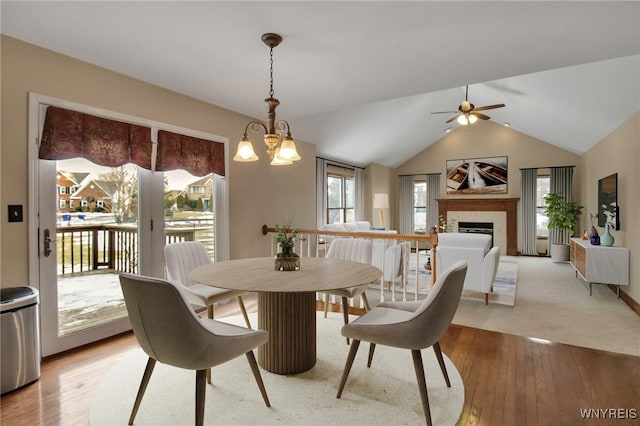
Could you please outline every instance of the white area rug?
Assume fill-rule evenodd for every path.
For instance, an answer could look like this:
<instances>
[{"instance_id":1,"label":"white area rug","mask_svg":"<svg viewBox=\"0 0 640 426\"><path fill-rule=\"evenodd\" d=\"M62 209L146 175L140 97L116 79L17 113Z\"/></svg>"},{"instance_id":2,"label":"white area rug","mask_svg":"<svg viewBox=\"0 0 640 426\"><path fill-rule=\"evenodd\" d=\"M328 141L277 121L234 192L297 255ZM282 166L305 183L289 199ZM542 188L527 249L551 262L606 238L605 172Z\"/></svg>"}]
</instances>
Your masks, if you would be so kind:
<instances>
[{"instance_id":1,"label":"white area rug","mask_svg":"<svg viewBox=\"0 0 640 426\"><path fill-rule=\"evenodd\" d=\"M489 303L501 304L512 306L515 304L518 270L518 257L512 256L501 256L499 265L494 282L494 292L489 294ZM418 294L420 297L429 293L431 282L431 272L424 268L427 258L423 251L419 253L419 257L416 265L416 254L412 252L409 264L409 272L407 280L407 298L412 301L416 286L416 269L418 272ZM464 291L461 298L483 302L484 298L483 294L478 292ZM397 300L402 300L402 291L399 281L394 289Z\"/></svg>"},{"instance_id":2,"label":"white area rug","mask_svg":"<svg viewBox=\"0 0 640 426\"><path fill-rule=\"evenodd\" d=\"M424 424L424 417L410 351L378 346L370 369L366 367L368 344L363 343L359 349L341 399L335 397L349 348L339 332L343 324L340 313L332 314L325 320L318 311L317 326L317 364L309 371L298 375L284 376L261 371L272 408L265 406L244 355L213 369L213 385L208 386L205 413L205 424L228 425L270 425L274 424L319 425L369 425L373 424L406 425ZM157 363L135 421L135 425L193 425L195 416L195 372L175 368ZM90 410L89 425L126 425L147 360L146 354L139 350L108 372L94 393ZM464 387L457 369L445 355L445 361L452 387L447 388L432 350L427 348L423 353L432 419L435 425L455 425L462 411L464 400ZM224 319L242 325L243 320L239 316ZM254 313L253 323L258 324Z\"/></svg>"}]
</instances>

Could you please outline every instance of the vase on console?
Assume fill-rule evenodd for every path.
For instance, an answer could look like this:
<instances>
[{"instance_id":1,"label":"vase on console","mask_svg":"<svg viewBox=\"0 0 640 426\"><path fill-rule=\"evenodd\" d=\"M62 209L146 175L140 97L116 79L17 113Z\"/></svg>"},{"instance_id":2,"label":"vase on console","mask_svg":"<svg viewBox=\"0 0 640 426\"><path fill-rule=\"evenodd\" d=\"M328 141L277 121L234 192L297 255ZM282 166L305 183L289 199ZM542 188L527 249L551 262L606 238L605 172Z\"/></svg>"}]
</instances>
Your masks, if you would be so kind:
<instances>
[{"instance_id":1,"label":"vase on console","mask_svg":"<svg viewBox=\"0 0 640 426\"><path fill-rule=\"evenodd\" d=\"M591 229L590 243L593 245L600 245L600 237L597 231L593 225Z\"/></svg>"},{"instance_id":2,"label":"vase on console","mask_svg":"<svg viewBox=\"0 0 640 426\"><path fill-rule=\"evenodd\" d=\"M603 246L609 247L613 246L615 240L613 236L610 232L610 224L606 222L605 227L605 231L601 237L600 238L600 244Z\"/></svg>"}]
</instances>

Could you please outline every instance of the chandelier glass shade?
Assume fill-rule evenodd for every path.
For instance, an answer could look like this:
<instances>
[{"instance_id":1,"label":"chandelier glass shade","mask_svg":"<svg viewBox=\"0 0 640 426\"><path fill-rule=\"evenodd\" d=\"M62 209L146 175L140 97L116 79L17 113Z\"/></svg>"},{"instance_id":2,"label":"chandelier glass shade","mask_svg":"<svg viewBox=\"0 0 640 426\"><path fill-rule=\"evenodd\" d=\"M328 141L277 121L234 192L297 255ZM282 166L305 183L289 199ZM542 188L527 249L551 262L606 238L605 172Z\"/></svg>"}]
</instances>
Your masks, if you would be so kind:
<instances>
[{"instance_id":1,"label":"chandelier glass shade","mask_svg":"<svg viewBox=\"0 0 640 426\"><path fill-rule=\"evenodd\" d=\"M276 120L276 109L279 104L278 99L274 98L273 81L273 48L279 45L282 40L280 35L272 33L267 33L262 35L261 39L270 49L270 86L269 97L265 99L268 109L268 119L266 124L260 121L255 120L248 123L241 141L239 142L237 152L233 159L239 162L251 162L259 159L248 136L249 130L253 132L264 132L264 141L267 146L267 152L271 161L271 165L289 165L301 159L296 149L295 143L291 135L289 124L283 120Z\"/></svg>"}]
</instances>

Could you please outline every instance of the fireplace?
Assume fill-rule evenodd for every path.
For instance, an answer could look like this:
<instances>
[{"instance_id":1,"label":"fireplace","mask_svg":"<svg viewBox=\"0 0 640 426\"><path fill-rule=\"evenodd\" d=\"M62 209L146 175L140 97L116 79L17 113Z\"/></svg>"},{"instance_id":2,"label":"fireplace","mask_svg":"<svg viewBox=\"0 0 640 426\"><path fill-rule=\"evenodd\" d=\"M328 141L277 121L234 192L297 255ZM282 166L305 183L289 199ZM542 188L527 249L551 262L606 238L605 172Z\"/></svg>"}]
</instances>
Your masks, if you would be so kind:
<instances>
[{"instance_id":1,"label":"fireplace","mask_svg":"<svg viewBox=\"0 0 640 426\"><path fill-rule=\"evenodd\" d=\"M486 234L491 236L491 247L495 246L494 245L493 234L493 222L458 222L458 232L463 233L467 233Z\"/></svg>"},{"instance_id":2,"label":"fireplace","mask_svg":"<svg viewBox=\"0 0 640 426\"><path fill-rule=\"evenodd\" d=\"M459 227L460 222L491 222L493 226L493 237L495 245L500 246L502 254L518 256L517 245L517 205L519 198L442 198L437 200L438 204L439 214L448 222L452 219L456 221ZM456 232L462 232L458 228Z\"/></svg>"}]
</instances>

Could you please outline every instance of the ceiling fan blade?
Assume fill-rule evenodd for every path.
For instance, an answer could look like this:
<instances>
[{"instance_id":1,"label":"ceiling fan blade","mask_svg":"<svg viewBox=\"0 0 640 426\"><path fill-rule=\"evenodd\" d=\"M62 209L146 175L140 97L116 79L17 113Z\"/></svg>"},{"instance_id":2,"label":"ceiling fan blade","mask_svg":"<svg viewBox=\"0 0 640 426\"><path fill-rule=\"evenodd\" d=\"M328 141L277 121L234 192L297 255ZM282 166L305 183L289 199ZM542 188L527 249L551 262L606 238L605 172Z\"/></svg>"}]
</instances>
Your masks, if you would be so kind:
<instances>
[{"instance_id":1,"label":"ceiling fan blade","mask_svg":"<svg viewBox=\"0 0 640 426\"><path fill-rule=\"evenodd\" d=\"M500 108L505 107L505 104L495 104L493 105L482 106L480 107L474 108L474 112L477 111L482 111L487 110Z\"/></svg>"},{"instance_id":2,"label":"ceiling fan blade","mask_svg":"<svg viewBox=\"0 0 640 426\"><path fill-rule=\"evenodd\" d=\"M459 114L455 116L446 121L445 123L449 123L457 119L458 116L462 114Z\"/></svg>"},{"instance_id":3,"label":"ceiling fan blade","mask_svg":"<svg viewBox=\"0 0 640 426\"><path fill-rule=\"evenodd\" d=\"M484 114L483 114L475 111L471 113L476 116L478 118L484 120L489 120L490 118L490 117Z\"/></svg>"},{"instance_id":4,"label":"ceiling fan blade","mask_svg":"<svg viewBox=\"0 0 640 426\"><path fill-rule=\"evenodd\" d=\"M438 114L447 113L449 114L454 113L458 113L458 111L439 111L437 112L431 112L431 114Z\"/></svg>"}]
</instances>

